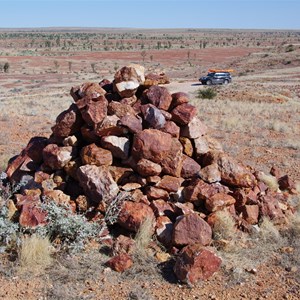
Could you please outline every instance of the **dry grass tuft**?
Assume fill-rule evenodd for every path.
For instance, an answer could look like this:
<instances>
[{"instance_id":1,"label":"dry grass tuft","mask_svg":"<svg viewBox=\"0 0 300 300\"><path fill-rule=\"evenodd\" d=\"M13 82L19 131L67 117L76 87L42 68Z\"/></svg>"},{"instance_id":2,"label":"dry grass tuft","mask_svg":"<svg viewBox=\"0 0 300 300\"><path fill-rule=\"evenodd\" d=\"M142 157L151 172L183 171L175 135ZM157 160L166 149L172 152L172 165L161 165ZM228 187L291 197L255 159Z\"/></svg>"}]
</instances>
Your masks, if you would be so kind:
<instances>
[{"instance_id":1,"label":"dry grass tuft","mask_svg":"<svg viewBox=\"0 0 300 300\"><path fill-rule=\"evenodd\" d=\"M273 191L277 191L279 188L279 186L276 177L272 176L273 175L268 175L262 172L260 172L259 175L259 179L267 185L269 189Z\"/></svg>"},{"instance_id":2,"label":"dry grass tuft","mask_svg":"<svg viewBox=\"0 0 300 300\"><path fill-rule=\"evenodd\" d=\"M262 221L259 228L259 238L263 240L264 242L269 243L279 243L281 239L281 236L279 231L270 219L265 217Z\"/></svg>"},{"instance_id":3,"label":"dry grass tuft","mask_svg":"<svg viewBox=\"0 0 300 300\"><path fill-rule=\"evenodd\" d=\"M151 240L151 238L153 234L154 222L153 218L149 217L147 217L143 222L140 227L135 237L135 240L136 250L140 252L144 252Z\"/></svg>"},{"instance_id":4,"label":"dry grass tuft","mask_svg":"<svg viewBox=\"0 0 300 300\"><path fill-rule=\"evenodd\" d=\"M213 228L213 234L215 239L220 240L224 239L227 240L232 240L236 237L236 233L235 222L233 218L229 212L225 211L218 211L216 214L216 221Z\"/></svg>"},{"instance_id":5,"label":"dry grass tuft","mask_svg":"<svg viewBox=\"0 0 300 300\"><path fill-rule=\"evenodd\" d=\"M41 237L34 235L26 238L23 238L20 250L19 251L19 258L20 264L22 268L31 269L44 269L51 265L52 261L51 254L51 244L48 238Z\"/></svg>"}]
</instances>

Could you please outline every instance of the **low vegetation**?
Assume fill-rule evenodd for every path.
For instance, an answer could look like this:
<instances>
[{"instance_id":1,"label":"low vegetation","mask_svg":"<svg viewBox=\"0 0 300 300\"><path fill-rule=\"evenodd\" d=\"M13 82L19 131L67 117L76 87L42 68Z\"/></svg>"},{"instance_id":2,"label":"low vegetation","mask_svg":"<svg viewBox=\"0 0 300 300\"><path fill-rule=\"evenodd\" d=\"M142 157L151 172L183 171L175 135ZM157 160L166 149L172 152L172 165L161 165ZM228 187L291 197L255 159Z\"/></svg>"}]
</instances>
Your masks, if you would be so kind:
<instances>
[{"instance_id":1,"label":"low vegetation","mask_svg":"<svg viewBox=\"0 0 300 300\"><path fill-rule=\"evenodd\" d=\"M217 93L215 89L213 88L207 88L203 89L199 89L197 93L197 98L204 99L214 99L217 95Z\"/></svg>"}]
</instances>

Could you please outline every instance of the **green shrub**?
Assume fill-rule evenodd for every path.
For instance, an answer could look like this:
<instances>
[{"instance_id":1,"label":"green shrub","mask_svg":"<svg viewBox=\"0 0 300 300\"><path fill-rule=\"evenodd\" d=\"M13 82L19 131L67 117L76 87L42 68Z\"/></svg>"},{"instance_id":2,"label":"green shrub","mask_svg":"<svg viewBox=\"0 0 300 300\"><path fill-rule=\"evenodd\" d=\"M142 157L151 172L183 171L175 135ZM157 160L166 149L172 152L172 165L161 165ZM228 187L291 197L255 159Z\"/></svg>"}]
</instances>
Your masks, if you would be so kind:
<instances>
[{"instance_id":1,"label":"green shrub","mask_svg":"<svg viewBox=\"0 0 300 300\"><path fill-rule=\"evenodd\" d=\"M203 99L212 99L216 97L217 96L217 92L212 88L205 88L207 89L202 89L198 90L198 94L197 97Z\"/></svg>"}]
</instances>

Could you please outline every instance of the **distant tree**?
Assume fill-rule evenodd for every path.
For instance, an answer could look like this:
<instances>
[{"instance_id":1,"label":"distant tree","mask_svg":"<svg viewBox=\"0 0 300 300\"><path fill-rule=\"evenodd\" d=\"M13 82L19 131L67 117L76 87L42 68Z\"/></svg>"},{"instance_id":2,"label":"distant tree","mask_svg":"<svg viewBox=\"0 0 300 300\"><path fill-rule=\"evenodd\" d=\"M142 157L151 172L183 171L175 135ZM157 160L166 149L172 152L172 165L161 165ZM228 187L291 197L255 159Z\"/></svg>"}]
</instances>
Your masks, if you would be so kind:
<instances>
[{"instance_id":1,"label":"distant tree","mask_svg":"<svg viewBox=\"0 0 300 300\"><path fill-rule=\"evenodd\" d=\"M95 67L96 65L96 63L91 63L92 72L95 73L96 73Z\"/></svg>"},{"instance_id":2,"label":"distant tree","mask_svg":"<svg viewBox=\"0 0 300 300\"><path fill-rule=\"evenodd\" d=\"M69 72L72 72L72 62L70 61L68 61Z\"/></svg>"},{"instance_id":3,"label":"distant tree","mask_svg":"<svg viewBox=\"0 0 300 300\"><path fill-rule=\"evenodd\" d=\"M145 58L147 54L145 50L141 52L141 55L144 63L145 59Z\"/></svg>"},{"instance_id":4,"label":"distant tree","mask_svg":"<svg viewBox=\"0 0 300 300\"><path fill-rule=\"evenodd\" d=\"M5 73L8 73L9 72L10 64L7 62L6 62L3 67Z\"/></svg>"},{"instance_id":5,"label":"distant tree","mask_svg":"<svg viewBox=\"0 0 300 300\"><path fill-rule=\"evenodd\" d=\"M152 63L153 60L153 55L150 55L150 59Z\"/></svg>"},{"instance_id":6,"label":"distant tree","mask_svg":"<svg viewBox=\"0 0 300 300\"><path fill-rule=\"evenodd\" d=\"M59 65L58 61L56 59L54 62L54 66L56 70L57 71L58 71Z\"/></svg>"}]
</instances>

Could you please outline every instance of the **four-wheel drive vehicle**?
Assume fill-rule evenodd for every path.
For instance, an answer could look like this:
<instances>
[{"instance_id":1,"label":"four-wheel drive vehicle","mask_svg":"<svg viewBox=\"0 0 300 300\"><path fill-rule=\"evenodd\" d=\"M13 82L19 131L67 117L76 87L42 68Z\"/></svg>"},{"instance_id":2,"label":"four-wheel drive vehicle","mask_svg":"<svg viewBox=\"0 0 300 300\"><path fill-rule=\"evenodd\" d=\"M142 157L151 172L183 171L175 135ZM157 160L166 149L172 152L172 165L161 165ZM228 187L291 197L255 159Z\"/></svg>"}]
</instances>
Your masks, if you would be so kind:
<instances>
[{"instance_id":1,"label":"four-wheel drive vehicle","mask_svg":"<svg viewBox=\"0 0 300 300\"><path fill-rule=\"evenodd\" d=\"M199 77L199 81L203 84L209 85L216 84L227 84L231 82L232 80L232 78L230 72L227 70L209 70L207 75L200 78Z\"/></svg>"}]
</instances>

